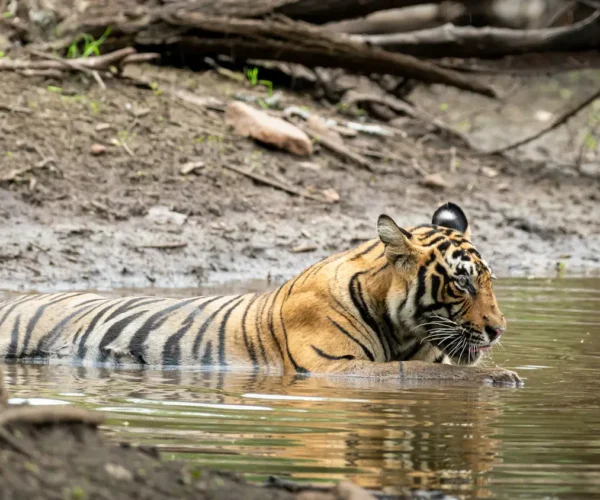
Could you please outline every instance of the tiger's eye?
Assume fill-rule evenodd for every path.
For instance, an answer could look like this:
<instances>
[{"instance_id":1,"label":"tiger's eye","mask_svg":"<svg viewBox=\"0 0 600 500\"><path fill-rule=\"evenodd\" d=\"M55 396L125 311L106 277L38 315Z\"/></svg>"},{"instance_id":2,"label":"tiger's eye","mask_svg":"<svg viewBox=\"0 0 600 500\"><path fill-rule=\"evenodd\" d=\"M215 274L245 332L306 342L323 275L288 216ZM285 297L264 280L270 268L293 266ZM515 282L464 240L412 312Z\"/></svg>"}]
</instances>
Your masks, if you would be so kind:
<instances>
[{"instance_id":1,"label":"tiger's eye","mask_svg":"<svg viewBox=\"0 0 600 500\"><path fill-rule=\"evenodd\" d=\"M457 282L460 287L465 288L468 286L469 281L468 277L464 275L461 275L456 278L456 280Z\"/></svg>"}]
</instances>

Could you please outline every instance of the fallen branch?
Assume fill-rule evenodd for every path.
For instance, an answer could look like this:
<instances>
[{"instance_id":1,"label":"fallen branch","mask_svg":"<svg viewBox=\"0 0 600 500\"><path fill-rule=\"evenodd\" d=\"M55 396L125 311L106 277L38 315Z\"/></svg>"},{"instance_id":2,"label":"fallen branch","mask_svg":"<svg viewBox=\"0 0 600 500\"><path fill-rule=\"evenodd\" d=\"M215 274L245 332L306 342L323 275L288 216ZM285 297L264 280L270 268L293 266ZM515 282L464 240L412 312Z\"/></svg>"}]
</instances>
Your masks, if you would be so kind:
<instances>
[{"instance_id":1,"label":"fallen branch","mask_svg":"<svg viewBox=\"0 0 600 500\"><path fill-rule=\"evenodd\" d=\"M82 58L67 59L33 49L28 51L33 55L41 58L43 60L0 59L0 70L16 71L25 76L50 76L57 77L62 76L64 71L79 71L91 75L97 81L101 88L106 89L105 85L101 77L100 72L113 75L112 68L116 67L118 71L117 77L125 65L148 61L160 57L158 53L148 53L138 54L134 48L128 47L104 55Z\"/></svg>"},{"instance_id":2,"label":"fallen branch","mask_svg":"<svg viewBox=\"0 0 600 500\"><path fill-rule=\"evenodd\" d=\"M319 144L326 148L337 155L354 163L370 172L374 172L375 170L371 162L365 157L351 150L342 142L337 141L317 132L306 126L299 124L295 124L300 128L308 135Z\"/></svg>"},{"instance_id":3,"label":"fallen branch","mask_svg":"<svg viewBox=\"0 0 600 500\"><path fill-rule=\"evenodd\" d=\"M55 162L53 158L44 158L36 164L16 169L14 169L5 174L0 176L0 182L12 182L16 181L18 177L33 171L47 167L51 164Z\"/></svg>"},{"instance_id":4,"label":"fallen branch","mask_svg":"<svg viewBox=\"0 0 600 500\"><path fill-rule=\"evenodd\" d=\"M396 112L403 114L432 126L439 131L453 138L457 139L464 145L472 149L474 149L467 136L424 110L392 96L382 96L371 94L365 94L348 91L342 100L343 105L351 106L360 103L370 102L386 106Z\"/></svg>"},{"instance_id":5,"label":"fallen branch","mask_svg":"<svg viewBox=\"0 0 600 500\"><path fill-rule=\"evenodd\" d=\"M594 49L600 47L600 10L585 19L570 26L543 29L521 30L487 27L479 28L449 24L434 28L407 33L386 34L382 35L352 36L352 40L386 50L430 58L443 57L492 57L529 52L572 51Z\"/></svg>"},{"instance_id":6,"label":"fallen branch","mask_svg":"<svg viewBox=\"0 0 600 500\"><path fill-rule=\"evenodd\" d=\"M286 20L252 20L219 18L186 11L180 11L164 18L170 25L188 28L185 35L172 37L172 42L164 41L165 45L171 45L191 59L216 54L234 54L238 57L269 59L299 63L310 67L321 66L342 68L363 74L377 73L388 74L448 85L495 98L496 92L489 86L451 71L443 70L434 64L402 54L395 54L358 43L341 36L329 33L325 30L303 23ZM136 38L136 43L155 46L157 41L154 35L150 37L146 36ZM205 38L206 33L214 33L225 37Z\"/></svg>"},{"instance_id":7,"label":"fallen branch","mask_svg":"<svg viewBox=\"0 0 600 500\"><path fill-rule=\"evenodd\" d=\"M573 107L567 110L553 120L545 127L536 133L532 135L508 145L489 152L489 154L500 154L517 148L533 141L555 129L566 122L572 117L600 97L600 89L586 98L579 102Z\"/></svg>"},{"instance_id":8,"label":"fallen branch","mask_svg":"<svg viewBox=\"0 0 600 500\"><path fill-rule=\"evenodd\" d=\"M225 163L222 166L237 173L245 176L257 182L276 188L294 195L320 202L325 203L331 203L324 198L319 197L271 179L265 176L251 172L246 171L240 168Z\"/></svg>"},{"instance_id":9,"label":"fallen branch","mask_svg":"<svg viewBox=\"0 0 600 500\"><path fill-rule=\"evenodd\" d=\"M28 114L32 114L33 112L34 111L29 108L21 107L17 106L13 106L2 104L0 104L0 111L12 112L19 113Z\"/></svg>"}]
</instances>

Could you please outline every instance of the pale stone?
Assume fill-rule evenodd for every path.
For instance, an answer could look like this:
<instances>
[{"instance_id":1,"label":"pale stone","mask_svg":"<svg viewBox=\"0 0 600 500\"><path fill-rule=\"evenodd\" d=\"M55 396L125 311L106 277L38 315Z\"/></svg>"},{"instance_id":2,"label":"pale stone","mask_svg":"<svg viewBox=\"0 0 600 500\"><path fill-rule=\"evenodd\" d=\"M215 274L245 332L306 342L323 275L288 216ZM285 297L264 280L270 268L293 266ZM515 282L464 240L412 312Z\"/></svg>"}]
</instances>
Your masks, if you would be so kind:
<instances>
[{"instance_id":1,"label":"pale stone","mask_svg":"<svg viewBox=\"0 0 600 500\"><path fill-rule=\"evenodd\" d=\"M309 137L297 127L279 118L273 117L242 102L233 102L227 106L226 117L227 124L232 126L238 134L247 137L251 137L257 140L277 147L299 156L309 156L312 152L312 143Z\"/></svg>"}]
</instances>

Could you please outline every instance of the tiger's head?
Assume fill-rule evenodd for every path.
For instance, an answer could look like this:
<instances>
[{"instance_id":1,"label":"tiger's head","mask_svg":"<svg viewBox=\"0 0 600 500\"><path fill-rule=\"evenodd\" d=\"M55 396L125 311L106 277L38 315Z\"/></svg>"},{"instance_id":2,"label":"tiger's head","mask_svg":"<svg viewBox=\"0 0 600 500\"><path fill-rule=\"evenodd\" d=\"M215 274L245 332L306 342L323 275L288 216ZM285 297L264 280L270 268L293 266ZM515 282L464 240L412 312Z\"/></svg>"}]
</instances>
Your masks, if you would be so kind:
<instances>
[{"instance_id":1,"label":"tiger's head","mask_svg":"<svg viewBox=\"0 0 600 500\"><path fill-rule=\"evenodd\" d=\"M468 220L461 208L452 203L446 203L435 211L431 224L404 229L399 227L388 215L381 215L378 220L378 234L385 247L385 256L393 267L391 284L387 296L387 308L393 322L401 329L417 335L422 342L429 342L449 357L454 364L468 365L477 363L483 353L497 343L506 327L506 321L498 305L492 286L493 271L470 241L471 235Z\"/></svg>"}]
</instances>

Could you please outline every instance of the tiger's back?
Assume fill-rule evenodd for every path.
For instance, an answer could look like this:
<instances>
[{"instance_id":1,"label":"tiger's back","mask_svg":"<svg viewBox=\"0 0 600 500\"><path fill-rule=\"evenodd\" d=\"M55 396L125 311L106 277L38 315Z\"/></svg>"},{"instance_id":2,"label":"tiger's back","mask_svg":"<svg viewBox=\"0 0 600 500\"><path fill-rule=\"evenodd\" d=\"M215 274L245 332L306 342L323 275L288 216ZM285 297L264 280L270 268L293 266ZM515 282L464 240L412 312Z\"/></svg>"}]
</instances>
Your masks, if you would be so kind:
<instances>
[{"instance_id":1,"label":"tiger's back","mask_svg":"<svg viewBox=\"0 0 600 500\"><path fill-rule=\"evenodd\" d=\"M0 356L6 359L66 359L74 362L187 366L212 365L257 365L261 362L274 367L272 362L267 363L259 357L273 359L270 342L249 337L249 331L257 328L252 306L264 309L269 295L252 294L236 296L196 297L186 299L159 298L155 297L107 298L92 293L63 293L19 297L0 306ZM243 314L234 314L243 310Z\"/></svg>"}]
</instances>

